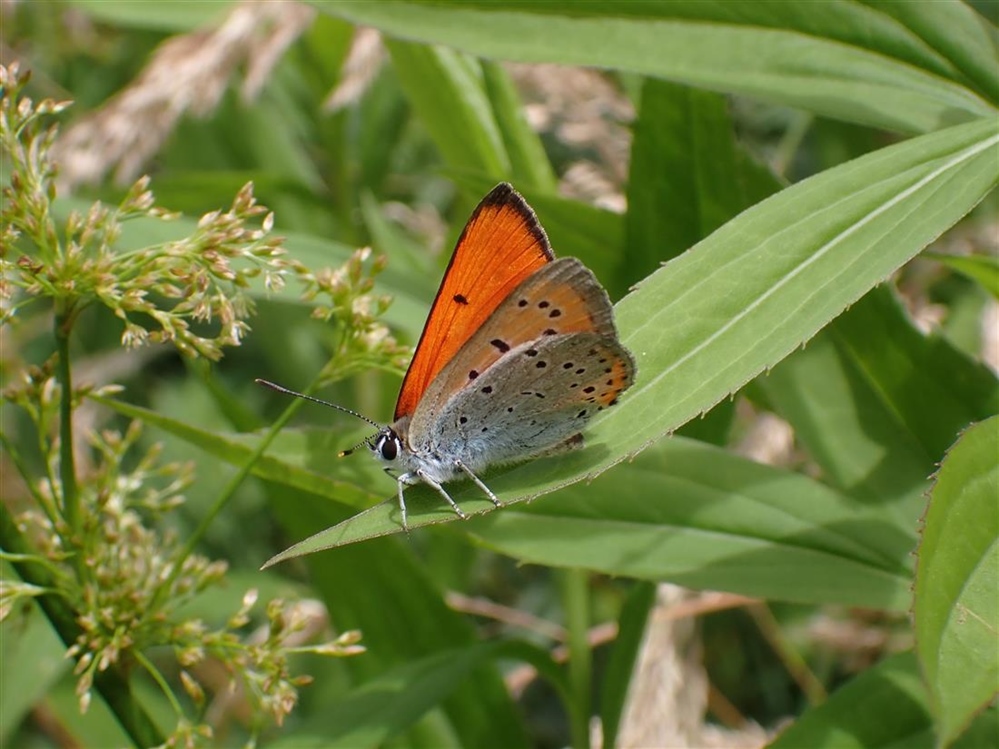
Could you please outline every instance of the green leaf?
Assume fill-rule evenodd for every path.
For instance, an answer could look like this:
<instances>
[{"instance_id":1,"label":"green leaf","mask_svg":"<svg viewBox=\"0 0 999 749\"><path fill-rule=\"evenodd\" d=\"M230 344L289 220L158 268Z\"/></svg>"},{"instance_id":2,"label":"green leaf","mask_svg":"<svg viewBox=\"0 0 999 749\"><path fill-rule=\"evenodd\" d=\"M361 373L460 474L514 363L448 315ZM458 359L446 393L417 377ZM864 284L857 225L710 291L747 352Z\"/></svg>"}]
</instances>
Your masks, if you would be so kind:
<instances>
[{"instance_id":1,"label":"green leaf","mask_svg":"<svg viewBox=\"0 0 999 749\"><path fill-rule=\"evenodd\" d=\"M302 141L303 130L310 126L306 118L300 114L293 92L287 88L299 81L289 74L285 86L273 85L264 89L258 106L243 109L239 118L231 120L234 131L233 138L238 137L249 153L248 160L266 173L279 176L292 181L312 194L324 190L323 177L307 147ZM283 220L291 225L302 226L301 222L292 222L286 216Z\"/></svg>"},{"instance_id":2,"label":"green leaf","mask_svg":"<svg viewBox=\"0 0 999 749\"><path fill-rule=\"evenodd\" d=\"M618 621L618 634L614 641L600 689L600 714L603 742L604 746L617 746L617 734L636 663L643 642L648 620L656 600L656 585L648 582L638 582L631 590L623 605Z\"/></svg>"},{"instance_id":3,"label":"green leaf","mask_svg":"<svg viewBox=\"0 0 999 749\"><path fill-rule=\"evenodd\" d=\"M917 663L913 654L908 653L890 657L859 675L832 695L827 702L808 711L769 745L770 749L798 749L803 746L812 749L930 749L933 745L932 720L927 707L925 689L921 681Z\"/></svg>"},{"instance_id":4,"label":"green leaf","mask_svg":"<svg viewBox=\"0 0 999 749\"><path fill-rule=\"evenodd\" d=\"M943 337L925 335L915 328L898 299L885 287L870 292L811 341L757 381L776 411L794 427L795 432L831 483L860 501L884 507L915 529L917 516L923 511L927 479L956 434L970 422L991 416L999 407L999 381L989 369L958 351Z\"/></svg>"},{"instance_id":5,"label":"green leaf","mask_svg":"<svg viewBox=\"0 0 999 749\"><path fill-rule=\"evenodd\" d=\"M791 352L965 214L993 187L997 177L994 157L999 123L979 122L924 136L862 157L793 186L745 212L649 278L615 307L623 342L635 353L639 374L635 387L599 423L600 434L618 451L631 452L697 415Z\"/></svg>"},{"instance_id":6,"label":"green leaf","mask_svg":"<svg viewBox=\"0 0 999 749\"><path fill-rule=\"evenodd\" d=\"M10 741L36 704L42 701L53 685L70 670L71 662L66 656L66 647L36 605L19 607L4 620L0 648L4 664L0 672L0 691L5 696L0 702L0 745L11 745ZM3 578L7 583L15 581L16 573L4 563ZM24 674L31 674L31 679L25 679Z\"/></svg>"},{"instance_id":7,"label":"green leaf","mask_svg":"<svg viewBox=\"0 0 999 749\"><path fill-rule=\"evenodd\" d=\"M492 110L510 160L510 180L521 189L526 187L551 193L556 192L558 181L539 136L529 126L523 112L523 107L514 83L503 66L493 61L483 60L481 66L485 90L492 106Z\"/></svg>"},{"instance_id":8,"label":"green leaf","mask_svg":"<svg viewBox=\"0 0 999 749\"><path fill-rule=\"evenodd\" d=\"M971 4L954 0L947 2L909 2L905 0L861 0L879 11L895 19L945 59L962 78L978 89L992 102L999 100L999 67L995 64L998 52L996 30Z\"/></svg>"},{"instance_id":9,"label":"green leaf","mask_svg":"<svg viewBox=\"0 0 999 749\"><path fill-rule=\"evenodd\" d=\"M415 129L418 133L415 139L422 141L424 135L414 126L418 124L397 79L389 69L384 69L364 91L357 105L339 111L327 125L331 133L326 137L323 150L328 156L332 190L342 197L340 209L342 220L349 223L350 217L346 210L352 204L348 196L368 190L380 196L387 180L396 173L397 165ZM319 44L325 43L325 36L319 36ZM325 78L322 85L329 86L329 78ZM339 23L350 24L330 18Z\"/></svg>"},{"instance_id":10,"label":"green leaf","mask_svg":"<svg viewBox=\"0 0 999 749\"><path fill-rule=\"evenodd\" d=\"M491 106L484 89L477 63L450 49L408 43L396 40L386 40L397 77L422 124L429 131L445 162L454 167L475 168L499 181L509 174L510 167L499 129L493 117Z\"/></svg>"},{"instance_id":11,"label":"green leaf","mask_svg":"<svg viewBox=\"0 0 999 749\"><path fill-rule=\"evenodd\" d=\"M366 192L361 195L360 205L365 225L371 237L372 248L390 258L390 266L397 272L403 272L410 280L411 285L428 299L432 299L436 290L435 281L440 272L438 267L426 250L387 217L382 207L371 194Z\"/></svg>"},{"instance_id":12,"label":"green leaf","mask_svg":"<svg viewBox=\"0 0 999 749\"><path fill-rule=\"evenodd\" d=\"M45 696L44 703L52 719L58 722L63 736L78 738L85 746L106 747L122 747L135 745L124 730L119 720L103 699L93 699L86 713L80 713L79 698L75 692L76 678L67 677L54 685ZM145 687L147 682L138 678L134 683L132 692L137 700L141 700L142 707L149 712L160 730L175 725L175 714L163 711L156 697L165 703L162 693L151 695Z\"/></svg>"},{"instance_id":13,"label":"green leaf","mask_svg":"<svg viewBox=\"0 0 999 749\"><path fill-rule=\"evenodd\" d=\"M405 730L465 682L474 668L488 662L500 643L490 642L449 650L444 650L394 668L340 697L327 709L317 713L296 734L273 746L295 749L304 745L333 749L340 746L346 749L381 746ZM316 744L309 741L309 735L316 737Z\"/></svg>"},{"instance_id":14,"label":"green leaf","mask_svg":"<svg viewBox=\"0 0 999 749\"><path fill-rule=\"evenodd\" d=\"M110 4L102 0L68 0L67 4L81 10L94 19L119 27L129 27L171 33L188 33L199 27L220 23L236 3L231 0L225 0L221 2L205 3L200 0L174 0L164 3L145 0L120 0Z\"/></svg>"},{"instance_id":15,"label":"green leaf","mask_svg":"<svg viewBox=\"0 0 999 749\"><path fill-rule=\"evenodd\" d=\"M775 599L901 609L909 605L909 557L915 539L880 512L864 508L806 477L762 466L698 442L674 438L587 485L576 485L545 499L492 512L461 526L492 548L526 562L564 567L577 567L620 576L672 581L689 587L721 590ZM267 566L295 556L394 531L398 526L398 506L391 499L300 543L267 562ZM419 486L406 489L410 518L420 517L421 523L450 521L455 516L434 492ZM456 484L453 494L466 512L482 512L493 505L470 489Z\"/></svg>"},{"instance_id":16,"label":"green leaf","mask_svg":"<svg viewBox=\"0 0 999 749\"><path fill-rule=\"evenodd\" d=\"M903 608L908 602L912 537L881 512L865 510L835 492L803 476L760 465L708 445L675 437L586 485L577 484L542 500L491 513L468 524L470 532L489 546L523 561L554 566L579 567L614 575L668 581L697 589L715 589L772 599L810 602L831 601L882 608Z\"/></svg>"},{"instance_id":17,"label":"green leaf","mask_svg":"<svg viewBox=\"0 0 999 749\"><path fill-rule=\"evenodd\" d=\"M773 366L970 210L996 181L994 153L999 122L978 122L914 139L850 162L787 189L747 211L648 278L615 307L622 341L634 354L639 368L636 383L617 406L601 415L588 431L588 445L567 455L494 471L487 478L495 494L509 502L536 497L568 484L593 478L728 396L766 368ZM340 543L399 531L399 525L388 506L380 506L277 557L272 562ZM453 518L438 509L428 513L415 499L432 496L425 487L413 487L412 527ZM480 493L459 484L451 492L475 513L489 505Z\"/></svg>"},{"instance_id":18,"label":"green leaf","mask_svg":"<svg viewBox=\"0 0 999 749\"><path fill-rule=\"evenodd\" d=\"M953 749L981 749L985 747L995 748L999 743L999 710L994 704L977 715L969 727L952 745Z\"/></svg>"},{"instance_id":19,"label":"green leaf","mask_svg":"<svg viewBox=\"0 0 999 749\"><path fill-rule=\"evenodd\" d=\"M625 218L626 242L618 273L620 283L627 287L657 268L660 263L677 256L745 209L778 191L782 185L767 170L752 163L737 144L724 98L718 95L648 78L643 84L638 120L635 124L628 187L628 212Z\"/></svg>"},{"instance_id":20,"label":"green leaf","mask_svg":"<svg viewBox=\"0 0 999 749\"><path fill-rule=\"evenodd\" d=\"M999 257L984 255L960 256L927 252L924 257L935 260L970 278L979 284L996 299L999 299Z\"/></svg>"},{"instance_id":21,"label":"green leaf","mask_svg":"<svg viewBox=\"0 0 999 749\"><path fill-rule=\"evenodd\" d=\"M938 473L926 516L918 556L914 606L918 656L930 689L941 743L950 743L969 722L972 716L999 693L999 650L996 646L996 634L999 629L999 463L999 417L994 417L968 429L949 452Z\"/></svg>"},{"instance_id":22,"label":"green leaf","mask_svg":"<svg viewBox=\"0 0 999 749\"><path fill-rule=\"evenodd\" d=\"M752 161L737 143L725 99L719 95L648 78L642 86L638 120L635 125L628 183L628 211L625 217L626 240L610 292L626 288L656 269L661 262L674 258L750 206L779 191L781 184L768 170ZM723 445L734 415L734 402L722 402L703 418L684 424L680 434Z\"/></svg>"},{"instance_id":23,"label":"green leaf","mask_svg":"<svg viewBox=\"0 0 999 749\"><path fill-rule=\"evenodd\" d=\"M903 749L936 749L940 746L934 735L934 723L925 686L920 677L919 665L914 654L910 652L891 656L865 671L838 690L824 703L805 711L798 720L785 730L769 745L769 749ZM999 734L999 715L993 707L977 717L967 732L951 745L955 749L982 749L996 746L996 738Z\"/></svg>"},{"instance_id":24,"label":"green leaf","mask_svg":"<svg viewBox=\"0 0 999 749\"><path fill-rule=\"evenodd\" d=\"M318 8L358 24L375 26L391 36L448 46L484 57L524 62L548 62L609 68L659 77L701 88L756 97L845 120L906 132L925 132L972 119L995 116L995 108L975 93L949 79L957 75L951 65L914 33L886 15L854 2L803 6L791 3L631 3L595 4L556 2L531 4L387 2L313 0Z\"/></svg>"}]
</instances>

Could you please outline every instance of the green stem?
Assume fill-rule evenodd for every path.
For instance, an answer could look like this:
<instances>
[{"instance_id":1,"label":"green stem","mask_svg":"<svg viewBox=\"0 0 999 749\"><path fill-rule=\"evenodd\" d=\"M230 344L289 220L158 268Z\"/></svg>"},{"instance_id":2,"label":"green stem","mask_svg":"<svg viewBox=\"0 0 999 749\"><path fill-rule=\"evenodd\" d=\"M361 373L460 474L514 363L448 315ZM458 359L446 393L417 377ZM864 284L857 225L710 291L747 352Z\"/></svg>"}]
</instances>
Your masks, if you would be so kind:
<instances>
[{"instance_id":1,"label":"green stem","mask_svg":"<svg viewBox=\"0 0 999 749\"><path fill-rule=\"evenodd\" d=\"M10 458L36 503L41 507L53 528L58 528L60 520L59 512L51 499L39 490L28 468L14 444L4 433L0 433L0 443L7 451Z\"/></svg>"},{"instance_id":2,"label":"green stem","mask_svg":"<svg viewBox=\"0 0 999 749\"><path fill-rule=\"evenodd\" d=\"M257 462L264 454L282 429L305 402L299 399L293 399L289 405L272 425L254 451L245 463L226 485L215 502L188 539L166 585L160 591L168 591L175 578L180 574L183 562L194 550L215 518L230 500ZM351 367L332 373L321 374L302 392L308 396L314 391L321 381L329 382L346 376Z\"/></svg>"},{"instance_id":3,"label":"green stem","mask_svg":"<svg viewBox=\"0 0 999 749\"><path fill-rule=\"evenodd\" d=\"M591 712L591 652L588 638L589 626L589 574L576 568L559 572L565 624L568 635L567 643L569 651L569 681L573 705L569 712L571 723L571 736L573 749L589 749L589 720Z\"/></svg>"},{"instance_id":4,"label":"green stem","mask_svg":"<svg viewBox=\"0 0 999 749\"><path fill-rule=\"evenodd\" d=\"M184 717L184 712L175 694L161 673L149 659L142 653L134 650L133 655L137 661L149 674L159 687L170 704L179 720Z\"/></svg>"},{"instance_id":5,"label":"green stem","mask_svg":"<svg viewBox=\"0 0 999 749\"><path fill-rule=\"evenodd\" d=\"M790 125L777 145L771 163L773 171L781 177L785 177L793 159L814 121L814 117L806 113L799 113L792 120Z\"/></svg>"},{"instance_id":6,"label":"green stem","mask_svg":"<svg viewBox=\"0 0 999 749\"><path fill-rule=\"evenodd\" d=\"M96 690L114 714L122 728L137 747L151 747L163 744L165 737L133 695L127 681L117 668L113 667L96 675L94 685ZM74 644L81 633L74 610L64 598L58 595L44 595L36 599L40 607L66 646ZM19 531L16 523L5 503L0 502L0 543L5 551L15 555L37 557L37 552L29 546L26 540ZM26 561L13 558L9 562L23 582L49 589L59 589L59 585L51 570L39 561Z\"/></svg>"},{"instance_id":7,"label":"green stem","mask_svg":"<svg viewBox=\"0 0 999 749\"><path fill-rule=\"evenodd\" d=\"M753 619L761 633L781 660L788 672L799 686L812 706L820 705L826 701L828 694L822 683L812 672L805 659L786 636L769 606L763 602L747 606L747 611Z\"/></svg>"},{"instance_id":8,"label":"green stem","mask_svg":"<svg viewBox=\"0 0 999 749\"><path fill-rule=\"evenodd\" d=\"M215 518L230 500L257 462L263 455L281 430L297 411L305 401L296 399L292 401L267 432L252 454L224 488L213 505L187 540L175 566L167 585L163 586L160 590L167 591L175 578L179 575L185 559L191 554ZM304 392L308 393L314 388L311 386Z\"/></svg>"},{"instance_id":9,"label":"green stem","mask_svg":"<svg viewBox=\"0 0 999 749\"><path fill-rule=\"evenodd\" d=\"M81 527L81 517L75 467L73 424L73 396L69 347L69 336L72 325L72 311L64 310L56 315L54 332L57 345L57 378L60 384L60 413L59 424L60 446L60 480L62 491L62 510L67 524L74 537L72 547L76 545Z\"/></svg>"}]
</instances>

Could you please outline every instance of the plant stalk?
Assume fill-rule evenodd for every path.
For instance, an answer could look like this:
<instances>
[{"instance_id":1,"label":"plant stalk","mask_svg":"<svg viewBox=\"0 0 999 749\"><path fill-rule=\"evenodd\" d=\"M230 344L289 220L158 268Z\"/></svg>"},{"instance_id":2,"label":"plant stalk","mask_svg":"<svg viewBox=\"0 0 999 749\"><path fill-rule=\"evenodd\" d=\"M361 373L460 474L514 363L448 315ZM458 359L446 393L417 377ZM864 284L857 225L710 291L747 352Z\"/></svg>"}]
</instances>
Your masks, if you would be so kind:
<instances>
[{"instance_id":1,"label":"plant stalk","mask_svg":"<svg viewBox=\"0 0 999 749\"><path fill-rule=\"evenodd\" d=\"M69 344L69 339L73 316L70 310L64 309L56 314L54 331L57 347L57 376L60 386L60 411L59 424L60 446L60 463L59 472L62 494L62 513L73 537L72 547L76 546L81 528L81 516L75 466L73 424L73 396Z\"/></svg>"},{"instance_id":2,"label":"plant stalk","mask_svg":"<svg viewBox=\"0 0 999 749\"><path fill-rule=\"evenodd\" d=\"M292 401L273 424L252 454L226 485L212 506L187 540L175 566L171 578L175 578L181 572L183 560L192 554L195 548L215 518L225 506L248 475L256 463L263 455L281 430L298 410L304 401L296 399Z\"/></svg>"},{"instance_id":3,"label":"plant stalk","mask_svg":"<svg viewBox=\"0 0 999 749\"><path fill-rule=\"evenodd\" d=\"M271 426L254 451L237 473L228 482L217 499L187 540L172 574L169 583L180 573L183 561L192 553L215 518L226 505L249 474L255 464L264 454L283 428L297 412L305 401L294 398ZM319 384L319 378L313 381L303 392L306 396L311 394ZM346 372L338 372L339 377L345 376ZM164 590L170 588L168 583Z\"/></svg>"},{"instance_id":4,"label":"plant stalk","mask_svg":"<svg viewBox=\"0 0 999 749\"><path fill-rule=\"evenodd\" d=\"M802 690L811 706L821 705L828 697L825 687L808 666L807 661L787 638L772 611L764 601L745 607L764 637L778 656L790 675Z\"/></svg>"},{"instance_id":5,"label":"plant stalk","mask_svg":"<svg viewBox=\"0 0 999 749\"><path fill-rule=\"evenodd\" d=\"M572 707L569 711L572 746L576 749L589 749L589 719L591 712L591 680L592 656L588 639L589 625L589 576L587 572L579 569L570 569L559 572L566 631L568 635L567 643L569 652L568 668Z\"/></svg>"}]
</instances>

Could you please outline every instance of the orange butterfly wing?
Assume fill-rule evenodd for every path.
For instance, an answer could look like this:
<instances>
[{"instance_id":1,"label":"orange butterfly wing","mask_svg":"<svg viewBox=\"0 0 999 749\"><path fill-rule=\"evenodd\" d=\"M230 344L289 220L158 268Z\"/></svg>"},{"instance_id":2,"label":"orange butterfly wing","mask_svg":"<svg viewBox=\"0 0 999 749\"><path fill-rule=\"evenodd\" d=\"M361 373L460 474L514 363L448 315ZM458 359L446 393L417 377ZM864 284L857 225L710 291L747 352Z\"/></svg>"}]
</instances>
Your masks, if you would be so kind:
<instances>
[{"instance_id":1,"label":"orange butterfly wing","mask_svg":"<svg viewBox=\"0 0 999 749\"><path fill-rule=\"evenodd\" d=\"M404 379L395 410L395 419L412 414L430 383L499 305L523 280L554 259L548 240L533 211L511 185L502 182L484 198L472 214L459 239L430 312L412 361Z\"/></svg>"}]
</instances>

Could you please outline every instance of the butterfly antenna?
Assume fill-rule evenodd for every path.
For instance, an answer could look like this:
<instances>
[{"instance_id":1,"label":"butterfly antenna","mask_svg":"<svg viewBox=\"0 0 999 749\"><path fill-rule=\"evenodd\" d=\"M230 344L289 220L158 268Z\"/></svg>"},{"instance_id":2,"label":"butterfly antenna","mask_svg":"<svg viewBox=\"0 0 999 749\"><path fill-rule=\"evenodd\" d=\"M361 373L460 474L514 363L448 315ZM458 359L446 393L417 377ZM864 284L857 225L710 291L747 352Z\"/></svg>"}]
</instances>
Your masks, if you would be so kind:
<instances>
[{"instance_id":1,"label":"butterfly antenna","mask_svg":"<svg viewBox=\"0 0 999 749\"><path fill-rule=\"evenodd\" d=\"M381 430L383 426L359 413L342 406L308 395L288 389L269 381L263 379L257 378L255 382L281 393L294 396L300 398L344 412L360 419ZM346 452L348 454L364 443L363 442Z\"/></svg>"},{"instance_id":2,"label":"butterfly antenna","mask_svg":"<svg viewBox=\"0 0 999 749\"><path fill-rule=\"evenodd\" d=\"M343 450L338 453L338 457L345 457L350 455L354 452L360 447L370 445L370 438L366 438L349 449Z\"/></svg>"}]
</instances>

